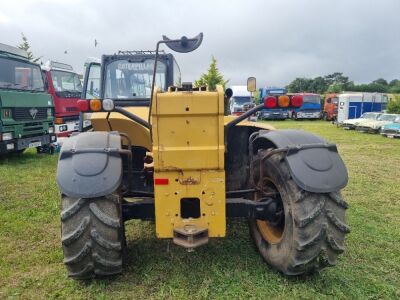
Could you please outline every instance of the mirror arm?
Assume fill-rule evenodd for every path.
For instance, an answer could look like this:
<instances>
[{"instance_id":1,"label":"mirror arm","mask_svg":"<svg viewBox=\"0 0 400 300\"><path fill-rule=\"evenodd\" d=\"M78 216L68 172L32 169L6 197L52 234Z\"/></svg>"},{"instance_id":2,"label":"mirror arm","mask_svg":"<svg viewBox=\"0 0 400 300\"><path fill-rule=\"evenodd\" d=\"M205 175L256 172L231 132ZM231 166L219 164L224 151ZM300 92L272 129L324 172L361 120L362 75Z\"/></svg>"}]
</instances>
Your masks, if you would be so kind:
<instances>
[{"instance_id":1,"label":"mirror arm","mask_svg":"<svg viewBox=\"0 0 400 300\"><path fill-rule=\"evenodd\" d=\"M227 135L229 129L249 117L253 114L265 108L264 103L262 103L247 111L230 122L225 125L225 135Z\"/></svg>"},{"instance_id":2,"label":"mirror arm","mask_svg":"<svg viewBox=\"0 0 400 300\"><path fill-rule=\"evenodd\" d=\"M113 111L116 112L120 113L130 119L138 123L148 129L151 130L151 126L150 123L147 122L141 118L121 107L117 106L116 106Z\"/></svg>"},{"instance_id":3,"label":"mirror arm","mask_svg":"<svg viewBox=\"0 0 400 300\"><path fill-rule=\"evenodd\" d=\"M157 42L156 49L155 59L154 66L152 82L150 100L149 111L148 120L148 124L150 124L152 108L153 98L155 85L155 81L157 66L158 59L159 53L159 48L160 44L164 44L175 43L181 42L181 39L177 39L175 40L161 40ZM197 39L187 39L186 42L197 41Z\"/></svg>"}]
</instances>

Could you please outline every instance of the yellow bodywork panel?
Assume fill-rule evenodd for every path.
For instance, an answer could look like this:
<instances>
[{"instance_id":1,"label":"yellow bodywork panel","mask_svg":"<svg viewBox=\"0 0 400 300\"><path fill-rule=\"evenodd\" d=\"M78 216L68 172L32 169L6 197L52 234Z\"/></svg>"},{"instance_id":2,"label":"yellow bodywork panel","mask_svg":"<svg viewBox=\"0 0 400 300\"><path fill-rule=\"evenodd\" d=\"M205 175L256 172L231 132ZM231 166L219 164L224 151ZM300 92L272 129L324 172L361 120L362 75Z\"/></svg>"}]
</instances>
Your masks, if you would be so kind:
<instances>
[{"instance_id":1,"label":"yellow bodywork panel","mask_svg":"<svg viewBox=\"0 0 400 300\"><path fill-rule=\"evenodd\" d=\"M226 228L225 205L225 172L222 170L202 170L200 171L160 171L155 174L156 178L168 178L169 184L165 185L155 185L155 195L156 235L160 238L172 238L174 228L182 228L186 225L194 225L198 228L208 228L208 237L221 237L225 236ZM181 213L181 198L196 198L200 199L200 218L182 218Z\"/></svg>"},{"instance_id":2,"label":"yellow bodywork panel","mask_svg":"<svg viewBox=\"0 0 400 300\"><path fill-rule=\"evenodd\" d=\"M226 182L224 166L225 153L224 136L224 126L237 116L224 116L224 95L222 87L217 87L217 92L194 91L188 92L171 91L163 93L156 92L153 99L151 120L153 137L153 143L148 129L117 112L111 112L107 120L107 112L92 113L91 121L95 131L118 131L128 134L134 146L141 146L153 152L155 185L154 185L156 232L157 236L161 238L172 238L174 229L180 229L188 225L201 229L208 229L208 237L224 237L226 230ZM198 215L191 217L182 217L182 199L196 199L200 204L200 210ZM147 121L149 112L149 107L125 107L126 110ZM245 120L236 125L271 130L275 128L264 123L256 123ZM157 179L161 179L164 184L157 184Z\"/></svg>"},{"instance_id":3,"label":"yellow bodywork panel","mask_svg":"<svg viewBox=\"0 0 400 300\"><path fill-rule=\"evenodd\" d=\"M115 112L111 112L107 122L106 117L108 113L102 112L97 113L92 113L91 121L93 127L95 131L117 131L125 133L129 136L131 140L133 145L143 147L150 151L151 151L152 147L151 139L149 130L141 125L119 113ZM141 118L146 121L148 120L149 108L147 107L125 107L124 109Z\"/></svg>"},{"instance_id":4,"label":"yellow bodywork panel","mask_svg":"<svg viewBox=\"0 0 400 300\"><path fill-rule=\"evenodd\" d=\"M181 228L187 225L193 225L198 228L207 228L209 237L220 237L225 236L226 227L225 208L225 203L224 138L224 97L223 90L219 87L217 92L178 92L156 93L154 97L152 111L153 141L153 156L154 160L156 235L161 238L172 238L174 228ZM199 216L186 218L182 218L182 199L197 199L201 202ZM167 184L157 185L157 179L167 180Z\"/></svg>"}]
</instances>

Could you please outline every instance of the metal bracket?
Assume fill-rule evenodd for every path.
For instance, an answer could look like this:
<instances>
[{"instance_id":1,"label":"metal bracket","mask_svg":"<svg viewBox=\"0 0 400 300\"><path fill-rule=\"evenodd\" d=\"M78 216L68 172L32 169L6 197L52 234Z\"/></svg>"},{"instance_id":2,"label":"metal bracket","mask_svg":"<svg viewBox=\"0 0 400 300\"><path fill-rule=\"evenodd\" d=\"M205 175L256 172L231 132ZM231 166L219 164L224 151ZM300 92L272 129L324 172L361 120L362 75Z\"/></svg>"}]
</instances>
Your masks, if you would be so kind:
<instances>
[{"instance_id":1,"label":"metal bracket","mask_svg":"<svg viewBox=\"0 0 400 300\"><path fill-rule=\"evenodd\" d=\"M194 248L201 246L208 243L209 239L208 234L208 228L200 228L194 225L188 224L180 228L174 228L173 233L173 242L176 244L185 248L192 252Z\"/></svg>"}]
</instances>

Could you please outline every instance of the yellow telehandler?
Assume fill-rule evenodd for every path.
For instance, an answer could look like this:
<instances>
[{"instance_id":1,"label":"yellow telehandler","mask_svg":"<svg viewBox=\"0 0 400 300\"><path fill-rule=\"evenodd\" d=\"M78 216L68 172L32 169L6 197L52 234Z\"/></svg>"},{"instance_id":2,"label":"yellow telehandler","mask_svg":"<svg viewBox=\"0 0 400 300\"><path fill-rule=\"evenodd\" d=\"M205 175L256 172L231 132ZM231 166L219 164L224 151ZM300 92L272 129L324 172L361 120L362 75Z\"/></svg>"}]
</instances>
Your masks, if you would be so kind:
<instances>
[{"instance_id":1,"label":"yellow telehandler","mask_svg":"<svg viewBox=\"0 0 400 300\"><path fill-rule=\"evenodd\" d=\"M91 114L92 131L76 133L63 143L60 154L57 173L57 180L61 193L62 208L61 219L64 260L69 276L76 279L85 279L122 273L124 253L126 249L124 222L132 219L151 220L155 221L155 233L158 238L169 239L190 251L209 242L211 238L225 237L227 218L241 218L249 223L250 233L260 254L269 265L287 275L300 275L334 265L338 255L344 251L344 238L349 229L345 222L346 202L341 198L340 190L346 186L348 179L347 171L335 145L307 132L296 130L276 130L265 123L249 122L248 118L264 108L294 108L302 106L302 96L270 96L240 116L229 116L229 100L233 91L218 86L215 92L203 87L193 87L191 83L182 83L179 67L172 54L159 50L161 44L179 53L191 52L200 46L203 38L202 33L193 38L170 39L164 36L157 44L155 51L123 51L102 57L101 63L94 61L87 64L82 98L79 102L81 114ZM255 78L248 78L248 91L256 90Z\"/></svg>"}]
</instances>

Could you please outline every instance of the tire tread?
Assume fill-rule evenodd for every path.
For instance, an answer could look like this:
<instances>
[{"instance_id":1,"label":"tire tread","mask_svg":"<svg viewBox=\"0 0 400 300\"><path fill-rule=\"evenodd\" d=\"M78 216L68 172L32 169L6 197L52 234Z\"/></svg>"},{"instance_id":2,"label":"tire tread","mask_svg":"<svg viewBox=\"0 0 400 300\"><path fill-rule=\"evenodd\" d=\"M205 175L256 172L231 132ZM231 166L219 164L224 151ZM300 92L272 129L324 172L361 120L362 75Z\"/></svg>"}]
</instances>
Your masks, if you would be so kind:
<instances>
[{"instance_id":1,"label":"tire tread","mask_svg":"<svg viewBox=\"0 0 400 300\"><path fill-rule=\"evenodd\" d=\"M62 198L63 210L61 214L62 232L62 241L64 256L64 263L67 269L69 277L76 279L86 279L114 275L118 274L122 272L124 243L123 242L123 228L120 213L121 213L119 195L111 195L103 197L86 199L73 199L63 195Z\"/></svg>"},{"instance_id":2,"label":"tire tread","mask_svg":"<svg viewBox=\"0 0 400 300\"><path fill-rule=\"evenodd\" d=\"M272 155L267 161L269 166L277 169L280 176L291 194L288 206L291 212L291 217L293 221L293 235L292 244L279 262L274 258L269 257L268 249L270 246L267 241L263 240L254 220L250 220L250 228L251 234L262 257L276 269L287 275L298 275L311 273L336 264L336 259L338 255L344 252L344 239L346 234L350 232L350 228L345 222L344 212L349 206L341 196L340 192L324 193L314 193L303 190L296 184L290 175L290 171L285 160L282 160L283 155ZM259 157L263 156L267 150L259 151ZM272 172L268 173L263 176L273 176ZM268 170L266 165L263 170Z\"/></svg>"}]
</instances>

